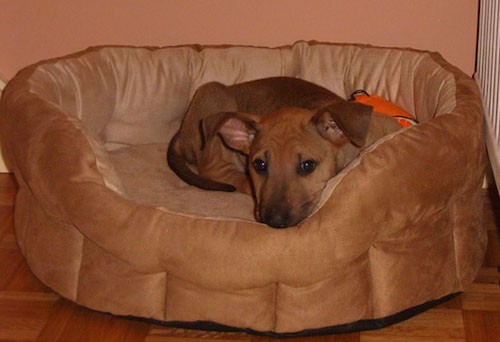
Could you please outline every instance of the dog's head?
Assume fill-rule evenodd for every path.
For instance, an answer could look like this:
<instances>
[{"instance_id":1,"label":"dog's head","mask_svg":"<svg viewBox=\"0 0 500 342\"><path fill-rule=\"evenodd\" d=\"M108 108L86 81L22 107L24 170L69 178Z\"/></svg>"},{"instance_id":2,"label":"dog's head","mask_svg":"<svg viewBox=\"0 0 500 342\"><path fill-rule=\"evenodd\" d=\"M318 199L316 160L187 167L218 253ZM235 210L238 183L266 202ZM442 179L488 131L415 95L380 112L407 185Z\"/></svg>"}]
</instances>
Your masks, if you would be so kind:
<instances>
[{"instance_id":1,"label":"dog's head","mask_svg":"<svg viewBox=\"0 0 500 342\"><path fill-rule=\"evenodd\" d=\"M253 186L256 203L256 219L275 228L284 228L298 224L313 211L328 180L356 156L364 144L371 118L371 107L349 102L340 102L316 111L298 108L285 108L267 115L258 115L238 112L218 113L206 118L202 124L205 137L210 138L218 134L226 146L247 156L247 166Z\"/></svg>"}]
</instances>

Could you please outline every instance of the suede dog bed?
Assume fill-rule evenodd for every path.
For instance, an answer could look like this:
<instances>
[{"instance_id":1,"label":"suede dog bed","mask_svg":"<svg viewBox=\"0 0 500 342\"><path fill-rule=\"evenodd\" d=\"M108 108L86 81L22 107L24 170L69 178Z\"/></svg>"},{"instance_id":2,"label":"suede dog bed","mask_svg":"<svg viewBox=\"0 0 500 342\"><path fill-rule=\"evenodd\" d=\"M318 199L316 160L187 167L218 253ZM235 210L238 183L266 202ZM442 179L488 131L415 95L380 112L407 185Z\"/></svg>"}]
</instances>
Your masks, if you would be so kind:
<instances>
[{"instance_id":1,"label":"suede dog bed","mask_svg":"<svg viewBox=\"0 0 500 342\"><path fill-rule=\"evenodd\" d=\"M483 258L487 236L481 222L481 187L484 161L481 100L475 82L436 53L358 45L301 42L281 48L188 46L160 48L100 47L26 67L8 83L1 101L0 126L3 152L20 183L15 208L15 229L19 245L32 271L53 290L83 306L113 314L146 318L172 325L206 329L240 330L283 336L338 332L376 328L405 319L462 291L474 279ZM254 221L252 198L243 194L204 191L185 184L168 168L164 157L168 142L178 128L191 97L199 86L210 81L232 84L272 76L293 76L317 83L346 98L357 88L385 97L416 116L420 124L382 138L329 182L316 211L298 226L280 231Z\"/></svg>"}]
</instances>

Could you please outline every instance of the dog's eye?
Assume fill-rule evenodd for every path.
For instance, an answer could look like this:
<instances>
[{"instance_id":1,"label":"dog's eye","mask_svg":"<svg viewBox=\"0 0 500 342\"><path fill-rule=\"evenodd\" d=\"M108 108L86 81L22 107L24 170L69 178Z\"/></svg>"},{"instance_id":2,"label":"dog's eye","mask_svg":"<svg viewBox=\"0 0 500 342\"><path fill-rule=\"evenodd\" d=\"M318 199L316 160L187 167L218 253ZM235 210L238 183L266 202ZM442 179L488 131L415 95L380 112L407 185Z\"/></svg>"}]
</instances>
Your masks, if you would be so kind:
<instances>
[{"instance_id":1,"label":"dog's eye","mask_svg":"<svg viewBox=\"0 0 500 342\"><path fill-rule=\"evenodd\" d=\"M311 173L315 170L317 163L313 160L308 160L304 161L299 164L298 171L301 175L306 175Z\"/></svg>"},{"instance_id":2,"label":"dog's eye","mask_svg":"<svg viewBox=\"0 0 500 342\"><path fill-rule=\"evenodd\" d=\"M257 173L265 173L267 170L268 166L267 162L263 160L258 158L259 159L255 159L253 163L254 169L255 169Z\"/></svg>"}]
</instances>

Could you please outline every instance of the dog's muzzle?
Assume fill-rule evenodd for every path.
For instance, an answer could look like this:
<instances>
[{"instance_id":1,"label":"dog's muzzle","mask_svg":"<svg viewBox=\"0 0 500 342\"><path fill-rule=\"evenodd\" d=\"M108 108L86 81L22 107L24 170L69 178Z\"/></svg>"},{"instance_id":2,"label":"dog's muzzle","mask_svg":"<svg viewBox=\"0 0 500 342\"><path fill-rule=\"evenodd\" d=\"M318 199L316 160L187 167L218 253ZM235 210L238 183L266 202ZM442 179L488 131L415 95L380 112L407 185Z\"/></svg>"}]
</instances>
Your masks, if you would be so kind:
<instances>
[{"instance_id":1,"label":"dog's muzzle","mask_svg":"<svg viewBox=\"0 0 500 342\"><path fill-rule=\"evenodd\" d=\"M271 227L281 229L290 227L295 225L302 221L302 218L298 218L291 215L290 209L283 206L275 207L276 206L271 206L266 208L261 208L259 215L259 221L268 225Z\"/></svg>"}]
</instances>

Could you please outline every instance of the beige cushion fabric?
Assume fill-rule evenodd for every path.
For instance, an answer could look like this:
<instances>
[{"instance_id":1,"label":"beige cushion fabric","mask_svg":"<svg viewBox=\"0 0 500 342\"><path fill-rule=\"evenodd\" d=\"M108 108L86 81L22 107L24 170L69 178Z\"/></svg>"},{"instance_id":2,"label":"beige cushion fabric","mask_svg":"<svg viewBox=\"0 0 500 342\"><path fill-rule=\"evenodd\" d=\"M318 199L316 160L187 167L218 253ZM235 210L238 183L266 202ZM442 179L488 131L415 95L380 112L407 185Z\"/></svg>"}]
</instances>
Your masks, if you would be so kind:
<instances>
[{"instance_id":1,"label":"beige cushion fabric","mask_svg":"<svg viewBox=\"0 0 500 342\"><path fill-rule=\"evenodd\" d=\"M53 59L24 69L8 84L1 102L0 130L3 152L13 167L20 185L16 206L16 233L22 250L35 274L50 287L78 303L101 311L172 321L207 321L260 331L295 332L384 317L461 290L474 279L485 250L485 232L481 224L480 188L483 168L482 109L476 83L436 54L406 49L389 49L366 46L302 42L282 48L184 46L154 49L126 47L93 48L69 57ZM389 98L417 116L421 124L382 139L330 182L315 213L297 227L278 231L253 221L253 199L243 194L202 191L184 184L167 167L165 157L166 145L180 124L184 112L196 88L210 80L228 84L277 75L300 77L327 87L345 97L358 88Z\"/></svg>"}]
</instances>

